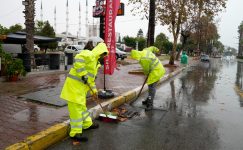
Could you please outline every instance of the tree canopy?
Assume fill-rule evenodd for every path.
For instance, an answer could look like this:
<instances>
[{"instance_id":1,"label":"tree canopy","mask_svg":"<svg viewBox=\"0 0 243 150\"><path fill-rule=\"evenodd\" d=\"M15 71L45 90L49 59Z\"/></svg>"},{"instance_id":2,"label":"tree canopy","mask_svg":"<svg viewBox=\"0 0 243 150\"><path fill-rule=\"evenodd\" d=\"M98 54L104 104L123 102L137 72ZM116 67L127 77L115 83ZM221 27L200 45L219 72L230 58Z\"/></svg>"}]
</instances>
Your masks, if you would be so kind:
<instances>
[{"instance_id":1,"label":"tree canopy","mask_svg":"<svg viewBox=\"0 0 243 150\"><path fill-rule=\"evenodd\" d=\"M239 47L238 56L243 56L243 20L240 25L238 27L239 41Z\"/></svg>"},{"instance_id":2,"label":"tree canopy","mask_svg":"<svg viewBox=\"0 0 243 150\"><path fill-rule=\"evenodd\" d=\"M126 45L133 48L136 48L136 42L138 42L138 50L141 50L145 48L146 46L146 39L142 37L133 37L125 36L123 39L123 40L125 44Z\"/></svg>"},{"instance_id":3,"label":"tree canopy","mask_svg":"<svg viewBox=\"0 0 243 150\"><path fill-rule=\"evenodd\" d=\"M0 23L0 34L5 35L10 33L14 33L19 31L23 31L24 30L22 26L20 24L16 24L9 27L10 28L3 27Z\"/></svg>"},{"instance_id":4,"label":"tree canopy","mask_svg":"<svg viewBox=\"0 0 243 150\"><path fill-rule=\"evenodd\" d=\"M173 44L169 41L167 36L163 33L159 33L161 34L157 35L155 42L155 45L158 49L159 47L160 52L163 52L168 54L171 49L172 51L172 46Z\"/></svg>"},{"instance_id":5,"label":"tree canopy","mask_svg":"<svg viewBox=\"0 0 243 150\"><path fill-rule=\"evenodd\" d=\"M35 34L43 36L52 37L50 38L55 38L55 33L54 29L47 20L46 22L39 21L38 20L35 28L35 32L36 32ZM49 48L50 49L56 49L57 47L57 42L53 42L51 43L47 43L39 44L38 46L43 49L45 49L45 50Z\"/></svg>"},{"instance_id":6,"label":"tree canopy","mask_svg":"<svg viewBox=\"0 0 243 150\"><path fill-rule=\"evenodd\" d=\"M168 29L173 35L174 40L173 45L173 49L170 61L170 64L174 64L174 57L177 46L177 42L182 28L184 32L185 31L194 32L196 36L198 48L200 47L201 40L204 40L205 36L203 37L201 36L203 31L205 34L205 29L202 29L201 26L204 21L203 16L213 20L216 15L226 7L227 0L170 0L163 0L161 1L156 1L156 8L155 6L156 11L155 20L162 25L168 25ZM132 10L135 14L139 14L138 13L144 17L148 18L149 1L143 0L129 0L130 4L134 6ZM211 34L210 36L215 36L214 38L218 36L214 31L214 35L208 32L212 30L216 31L213 24L209 24L205 27L207 27L207 38ZM183 28L183 26L186 27L187 28ZM189 29L188 26L186 26L189 25Z\"/></svg>"}]
</instances>

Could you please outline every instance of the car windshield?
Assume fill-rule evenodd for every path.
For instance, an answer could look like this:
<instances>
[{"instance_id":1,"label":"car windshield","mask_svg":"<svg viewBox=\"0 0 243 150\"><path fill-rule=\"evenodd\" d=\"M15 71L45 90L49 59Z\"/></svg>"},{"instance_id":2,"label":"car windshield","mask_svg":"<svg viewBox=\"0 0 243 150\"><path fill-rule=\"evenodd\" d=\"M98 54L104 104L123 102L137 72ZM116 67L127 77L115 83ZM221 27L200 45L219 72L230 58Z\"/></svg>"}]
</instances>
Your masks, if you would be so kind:
<instances>
[{"instance_id":1,"label":"car windshield","mask_svg":"<svg viewBox=\"0 0 243 150\"><path fill-rule=\"evenodd\" d=\"M122 49L116 48L116 51L123 52L124 52Z\"/></svg>"},{"instance_id":2,"label":"car windshield","mask_svg":"<svg viewBox=\"0 0 243 150\"><path fill-rule=\"evenodd\" d=\"M76 45L75 48L79 50L82 50L84 48L80 45Z\"/></svg>"},{"instance_id":3,"label":"car windshield","mask_svg":"<svg viewBox=\"0 0 243 150\"><path fill-rule=\"evenodd\" d=\"M209 56L204 54L202 55L200 56L202 57L209 57Z\"/></svg>"}]
</instances>

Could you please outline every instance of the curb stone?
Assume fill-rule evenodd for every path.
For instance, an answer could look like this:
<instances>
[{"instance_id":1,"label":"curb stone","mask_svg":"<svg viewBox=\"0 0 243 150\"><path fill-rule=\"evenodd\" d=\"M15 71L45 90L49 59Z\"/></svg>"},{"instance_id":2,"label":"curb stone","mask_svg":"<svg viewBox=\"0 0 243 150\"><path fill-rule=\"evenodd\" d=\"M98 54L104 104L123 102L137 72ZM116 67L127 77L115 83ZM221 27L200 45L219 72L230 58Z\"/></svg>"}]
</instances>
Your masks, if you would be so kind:
<instances>
[{"instance_id":1,"label":"curb stone","mask_svg":"<svg viewBox=\"0 0 243 150\"><path fill-rule=\"evenodd\" d=\"M69 120L62 122L53 126L34 135L27 137L25 140L15 144L11 145L5 149L8 150L41 150L46 148L54 144L64 138L68 135ZM138 94L142 86L140 86L136 88L125 93L120 96L116 97L101 104L103 107L107 107L109 111L110 110L121 105L125 103L130 103L134 101ZM158 85L160 85L178 74L183 70L185 69L185 67L177 70L169 74L167 74L159 81ZM99 114L103 112L99 105L98 105L94 107L89 109L92 119L98 118ZM143 93L148 90L148 86L145 86L142 92Z\"/></svg>"}]
</instances>

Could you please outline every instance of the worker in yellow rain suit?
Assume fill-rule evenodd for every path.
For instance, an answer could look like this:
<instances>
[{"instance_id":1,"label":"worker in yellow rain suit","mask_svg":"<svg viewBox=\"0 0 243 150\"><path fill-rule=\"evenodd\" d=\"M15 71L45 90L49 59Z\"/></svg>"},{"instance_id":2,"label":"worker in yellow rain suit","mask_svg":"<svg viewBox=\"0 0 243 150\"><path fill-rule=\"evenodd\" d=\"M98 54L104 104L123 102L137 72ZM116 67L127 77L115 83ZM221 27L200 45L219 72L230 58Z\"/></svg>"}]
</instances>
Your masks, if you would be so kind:
<instances>
[{"instance_id":1,"label":"worker in yellow rain suit","mask_svg":"<svg viewBox=\"0 0 243 150\"><path fill-rule=\"evenodd\" d=\"M87 50L83 50L75 56L75 61L65 81L60 97L67 101L70 119L70 123L71 129L69 134L71 138L81 141L87 141L89 138L82 136L82 129L94 129L99 127L97 123L93 123L89 112L86 107L86 98L87 92L91 92L89 93L97 96L97 90L95 84L95 79L99 65L98 59L102 58L108 54L107 46L103 43L99 43L92 51ZM89 90L91 86L92 90Z\"/></svg>"},{"instance_id":2,"label":"worker in yellow rain suit","mask_svg":"<svg viewBox=\"0 0 243 150\"><path fill-rule=\"evenodd\" d=\"M136 60L138 60L143 70L144 74L148 76L147 82L146 82L149 88L149 92L148 96L146 100L141 103L146 106L145 110L148 111L152 110L153 108L153 101L155 96L156 90L156 85L160 79L160 78L164 76L165 72L165 70L162 64L159 59L155 56L151 50L145 49L142 51L132 50L131 53L131 57Z\"/></svg>"}]
</instances>

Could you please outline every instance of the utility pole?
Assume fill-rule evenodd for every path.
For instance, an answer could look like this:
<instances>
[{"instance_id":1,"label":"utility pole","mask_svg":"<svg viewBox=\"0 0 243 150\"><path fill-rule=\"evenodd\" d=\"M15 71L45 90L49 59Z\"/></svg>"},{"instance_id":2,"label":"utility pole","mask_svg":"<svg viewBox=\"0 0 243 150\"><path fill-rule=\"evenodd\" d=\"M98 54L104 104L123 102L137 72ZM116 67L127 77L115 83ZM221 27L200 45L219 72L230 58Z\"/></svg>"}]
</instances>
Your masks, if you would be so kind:
<instances>
[{"instance_id":1,"label":"utility pole","mask_svg":"<svg viewBox=\"0 0 243 150\"><path fill-rule=\"evenodd\" d=\"M89 36L88 22L88 0L86 0L86 20L85 24L86 30L86 38L90 37Z\"/></svg>"},{"instance_id":2,"label":"utility pole","mask_svg":"<svg viewBox=\"0 0 243 150\"><path fill-rule=\"evenodd\" d=\"M55 33L57 33L56 18L56 7L55 5L54 12L54 25Z\"/></svg>"},{"instance_id":3,"label":"utility pole","mask_svg":"<svg viewBox=\"0 0 243 150\"><path fill-rule=\"evenodd\" d=\"M69 21L69 15L68 4L68 0L67 0L66 7L66 41L68 37L68 35Z\"/></svg>"},{"instance_id":4,"label":"utility pole","mask_svg":"<svg viewBox=\"0 0 243 150\"><path fill-rule=\"evenodd\" d=\"M43 13L42 0L41 3L41 9L40 18L43 23Z\"/></svg>"},{"instance_id":5,"label":"utility pole","mask_svg":"<svg viewBox=\"0 0 243 150\"><path fill-rule=\"evenodd\" d=\"M78 38L81 38L81 10L80 1L79 4L79 23L78 34Z\"/></svg>"}]
</instances>

